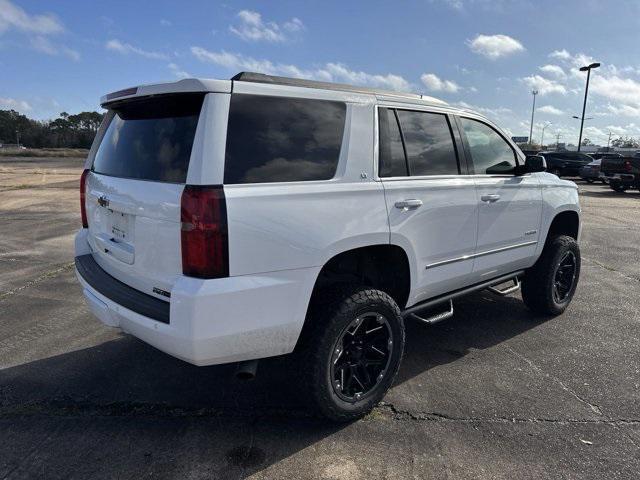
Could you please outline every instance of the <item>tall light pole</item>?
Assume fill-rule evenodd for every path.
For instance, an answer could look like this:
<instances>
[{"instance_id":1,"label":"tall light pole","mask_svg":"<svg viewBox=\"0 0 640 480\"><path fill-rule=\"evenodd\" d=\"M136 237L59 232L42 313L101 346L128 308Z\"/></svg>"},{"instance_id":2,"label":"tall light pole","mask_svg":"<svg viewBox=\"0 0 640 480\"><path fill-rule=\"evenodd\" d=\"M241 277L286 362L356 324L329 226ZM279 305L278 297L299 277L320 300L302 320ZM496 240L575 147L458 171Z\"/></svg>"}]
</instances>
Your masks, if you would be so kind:
<instances>
[{"instance_id":1,"label":"tall light pole","mask_svg":"<svg viewBox=\"0 0 640 480\"><path fill-rule=\"evenodd\" d=\"M538 94L538 90L532 90L533 102L531 120L530 131L529 140L529 144L532 145L532 135L534 118L535 108L536 95Z\"/></svg>"},{"instance_id":2,"label":"tall light pole","mask_svg":"<svg viewBox=\"0 0 640 480\"><path fill-rule=\"evenodd\" d=\"M609 152L611 139L612 135L612 132L609 132L608 134L607 151L608 152Z\"/></svg>"},{"instance_id":3,"label":"tall light pole","mask_svg":"<svg viewBox=\"0 0 640 480\"><path fill-rule=\"evenodd\" d=\"M583 123L584 125L586 107L590 75L591 70L599 67L600 63L595 62L587 66L584 66L579 69L581 71L587 71L587 77L585 91L582 114L581 119L581 124L580 128L579 139L577 148L578 152L581 150L581 146L583 129Z\"/></svg>"},{"instance_id":4,"label":"tall light pole","mask_svg":"<svg viewBox=\"0 0 640 480\"><path fill-rule=\"evenodd\" d=\"M545 123L542 128L541 141L540 145L541 147L542 148L544 144L544 133L546 128L553 124L550 122L545 122Z\"/></svg>"}]
</instances>

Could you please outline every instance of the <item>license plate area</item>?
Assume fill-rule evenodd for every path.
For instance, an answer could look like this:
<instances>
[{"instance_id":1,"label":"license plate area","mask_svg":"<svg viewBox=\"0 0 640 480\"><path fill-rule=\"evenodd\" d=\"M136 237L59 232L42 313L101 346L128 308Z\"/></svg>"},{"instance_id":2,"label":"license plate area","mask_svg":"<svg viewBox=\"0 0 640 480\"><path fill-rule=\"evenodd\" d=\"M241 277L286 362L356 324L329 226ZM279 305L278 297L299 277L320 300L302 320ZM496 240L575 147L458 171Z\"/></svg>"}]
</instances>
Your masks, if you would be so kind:
<instances>
[{"instance_id":1,"label":"license plate area","mask_svg":"<svg viewBox=\"0 0 640 480\"><path fill-rule=\"evenodd\" d=\"M105 233L110 236L113 241L117 243L125 243L133 245L134 241L134 230L135 224L133 215L112 210L102 207L105 211L105 225L106 229Z\"/></svg>"}]
</instances>

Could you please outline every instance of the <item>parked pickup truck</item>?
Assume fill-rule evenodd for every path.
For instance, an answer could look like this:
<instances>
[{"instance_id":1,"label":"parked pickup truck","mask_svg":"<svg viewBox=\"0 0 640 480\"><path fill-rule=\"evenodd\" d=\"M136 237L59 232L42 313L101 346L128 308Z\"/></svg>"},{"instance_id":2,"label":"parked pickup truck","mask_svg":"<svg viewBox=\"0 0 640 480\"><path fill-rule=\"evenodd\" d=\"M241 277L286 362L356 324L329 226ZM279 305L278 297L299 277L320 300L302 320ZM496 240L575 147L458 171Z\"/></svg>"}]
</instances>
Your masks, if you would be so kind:
<instances>
[{"instance_id":1,"label":"parked pickup truck","mask_svg":"<svg viewBox=\"0 0 640 480\"><path fill-rule=\"evenodd\" d=\"M380 401L398 373L405 343L405 321L433 323L452 317L455 299L483 288L502 296L522 288L523 302L540 318L562 314L572 300L580 274L580 209L576 184L546 172L542 156L526 157L502 130L478 113L453 107L432 97L242 72L230 80L187 80L128 88L101 98L107 112L89 154L80 184L82 226L75 239L75 268L90 310L105 324L119 328L169 354L198 366L238 362L238 373L248 378L256 372L257 359L293 353L299 377L291 378L321 414L338 421L361 417Z\"/></svg>"},{"instance_id":2,"label":"parked pickup truck","mask_svg":"<svg viewBox=\"0 0 640 480\"><path fill-rule=\"evenodd\" d=\"M640 152L636 152L634 156L617 158L607 157L603 157L601 165L601 171L609 182L610 188L617 192L623 192L631 188L640 189Z\"/></svg>"}]
</instances>

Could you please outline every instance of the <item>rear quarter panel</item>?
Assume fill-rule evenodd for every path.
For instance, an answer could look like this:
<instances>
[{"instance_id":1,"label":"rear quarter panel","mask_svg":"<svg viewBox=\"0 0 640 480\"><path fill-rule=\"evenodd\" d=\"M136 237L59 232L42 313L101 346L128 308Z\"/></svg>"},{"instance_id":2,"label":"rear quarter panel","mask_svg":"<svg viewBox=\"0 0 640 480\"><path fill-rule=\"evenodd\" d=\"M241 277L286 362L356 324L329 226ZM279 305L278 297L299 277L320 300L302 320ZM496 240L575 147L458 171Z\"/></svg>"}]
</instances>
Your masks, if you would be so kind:
<instances>
[{"instance_id":1,"label":"rear quarter panel","mask_svg":"<svg viewBox=\"0 0 640 480\"><path fill-rule=\"evenodd\" d=\"M336 175L332 180L318 181L225 185L229 235L229 263L231 276L322 266L335 255L344 251L364 246L389 243L389 230L383 186L374 180L373 164L374 98L361 97L356 99L346 97L347 113L343 141Z\"/></svg>"}]
</instances>

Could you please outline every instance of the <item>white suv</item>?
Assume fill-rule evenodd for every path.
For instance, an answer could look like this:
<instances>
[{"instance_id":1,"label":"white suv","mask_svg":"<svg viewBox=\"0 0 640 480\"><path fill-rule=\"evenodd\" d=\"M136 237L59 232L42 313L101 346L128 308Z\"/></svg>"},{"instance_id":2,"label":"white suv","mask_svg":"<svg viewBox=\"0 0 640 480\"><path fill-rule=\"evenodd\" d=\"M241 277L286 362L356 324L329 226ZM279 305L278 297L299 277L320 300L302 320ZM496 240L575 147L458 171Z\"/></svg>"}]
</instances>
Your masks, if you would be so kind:
<instances>
[{"instance_id":1,"label":"white suv","mask_svg":"<svg viewBox=\"0 0 640 480\"><path fill-rule=\"evenodd\" d=\"M452 316L454 298L485 287L503 295L521 288L524 301L532 310L547 315L561 314L572 299L580 272L578 191L576 185L544 172L544 158L525 156L502 131L484 117L429 97L241 72L230 80L187 80L129 88L103 97L102 104L108 111L89 154L81 182L82 227L75 240L77 274L92 312L105 324L118 327L169 354L199 366L239 361L239 373L252 376L257 359L294 352L308 360L304 378L312 401L322 414L335 419L350 419L364 414L383 397L398 371L405 340L403 318L432 323Z\"/></svg>"}]
</instances>

